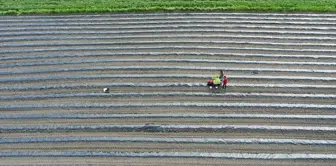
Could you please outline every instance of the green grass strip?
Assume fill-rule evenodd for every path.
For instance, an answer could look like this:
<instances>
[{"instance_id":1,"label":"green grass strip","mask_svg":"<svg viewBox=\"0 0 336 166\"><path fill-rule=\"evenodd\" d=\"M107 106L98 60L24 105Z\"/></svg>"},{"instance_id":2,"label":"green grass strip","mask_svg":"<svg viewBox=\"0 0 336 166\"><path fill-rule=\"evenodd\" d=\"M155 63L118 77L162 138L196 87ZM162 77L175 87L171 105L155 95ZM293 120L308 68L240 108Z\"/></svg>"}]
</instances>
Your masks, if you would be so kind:
<instances>
[{"instance_id":1,"label":"green grass strip","mask_svg":"<svg viewBox=\"0 0 336 166\"><path fill-rule=\"evenodd\" d=\"M135 12L158 11L266 11L289 12L336 12L336 0L0 0L0 14L3 15L37 14L51 14L74 13L93 13L116 12Z\"/></svg>"}]
</instances>

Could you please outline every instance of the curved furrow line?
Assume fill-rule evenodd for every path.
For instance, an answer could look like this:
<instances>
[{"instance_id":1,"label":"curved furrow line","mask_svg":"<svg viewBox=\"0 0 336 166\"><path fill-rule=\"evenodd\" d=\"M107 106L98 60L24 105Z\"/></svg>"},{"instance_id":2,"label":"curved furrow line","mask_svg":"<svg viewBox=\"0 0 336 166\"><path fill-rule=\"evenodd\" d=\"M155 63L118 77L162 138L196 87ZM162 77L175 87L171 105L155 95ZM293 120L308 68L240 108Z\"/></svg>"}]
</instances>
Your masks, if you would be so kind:
<instances>
[{"instance_id":1,"label":"curved furrow line","mask_svg":"<svg viewBox=\"0 0 336 166\"><path fill-rule=\"evenodd\" d=\"M163 70L190 70L211 71L216 71L223 70L227 72L235 72L239 71L254 72L280 72L303 73L319 73L323 74L330 73L328 74L336 73L336 70L330 70L308 69L293 69L271 68L239 68L211 67L207 67L185 66L104 66L102 67L96 66L94 67L71 68L48 69L44 70L34 70L16 71L0 72L0 75L7 75L30 74L37 74L50 73L67 72L71 72L94 71L98 71L125 70L123 71L132 70L143 71L154 70L158 71ZM0 64L0 68L3 67ZM52 64L46 64L49 65L54 65Z\"/></svg>"},{"instance_id":2,"label":"curved furrow line","mask_svg":"<svg viewBox=\"0 0 336 166\"><path fill-rule=\"evenodd\" d=\"M15 63L10 63L0 64L0 68L17 67L31 66L56 65L74 64L95 63L101 63L122 62L156 62L161 63L165 62L182 63L221 63L228 64L226 63L239 64L263 64L284 65L309 65L330 66L335 66L336 62L298 62L276 61L253 61L231 60L221 60L199 59L108 59L110 60L105 59L103 60L77 60L55 61L49 61L37 62ZM125 66L124 69L129 68ZM130 68L132 68L132 66L129 67ZM121 66L120 69L122 69Z\"/></svg>"},{"instance_id":3,"label":"curved furrow line","mask_svg":"<svg viewBox=\"0 0 336 166\"><path fill-rule=\"evenodd\" d=\"M279 126L257 125L89 125L91 126L83 125L70 126L68 125L52 125L48 126L0 126L0 132L4 133L17 132L54 132L62 130L63 131L91 131L89 130L99 131L103 130L113 132L123 131L126 132L136 131L167 132L197 132L201 131L212 132L235 130L252 131L277 131L292 132L290 131L299 132L317 132L336 132L336 127L331 127L299 126Z\"/></svg>"},{"instance_id":4,"label":"curved furrow line","mask_svg":"<svg viewBox=\"0 0 336 166\"><path fill-rule=\"evenodd\" d=\"M0 27L9 27L18 26L22 27L27 26L27 27L31 26L35 27L46 26L71 26L94 25L112 25L112 23L123 23L125 22L133 24L136 23L151 23L155 22L162 23L215 23L229 23L266 24L286 24L295 25L299 24L312 25L334 25L333 21L336 21L336 19L332 18L291 18L269 17L265 17L261 20L260 18L250 17L210 17L212 18L202 16L192 17L187 17L183 16L179 17L169 17L141 17L143 18L135 17L132 18L128 17L121 18L105 17L92 19L90 18L77 18L69 19L65 18L55 19L29 19L19 20L17 19L13 20L5 19L1 19L0 22L9 23L0 25ZM330 22L324 22L328 20Z\"/></svg>"},{"instance_id":5,"label":"curved furrow line","mask_svg":"<svg viewBox=\"0 0 336 166\"><path fill-rule=\"evenodd\" d=\"M80 76L82 75L60 76L51 76L37 77L33 77L25 78L27 77L19 78L10 78L0 79L0 83L20 82L37 81L59 80L83 79L90 79L123 78L176 78L182 78L180 79L187 78L208 79L210 75L188 74L144 74L140 75L136 74L107 74L103 75L86 75ZM230 75L230 78L235 79L252 79L273 80L297 80L318 81L336 81L336 78L332 77L316 77L294 76L262 76L240 75Z\"/></svg>"},{"instance_id":6,"label":"curved furrow line","mask_svg":"<svg viewBox=\"0 0 336 166\"><path fill-rule=\"evenodd\" d=\"M105 15L95 16L93 20L91 15L88 17L62 17L56 18L58 17L49 18L45 17L41 18L42 17L36 18L28 18L22 19L18 18L12 19L4 19L0 20L0 22L8 23L16 25L33 25L40 26L35 23L40 23L40 22L48 24L55 23L50 25L58 25L54 22L61 22L70 23L76 25L81 25L81 23L86 22L90 23L95 22L100 22L104 21L108 22L115 21L149 21L147 20L154 21L164 21L164 20L168 21L172 20L176 21L185 20L195 21L204 20L204 21L215 20L223 22L224 21L232 21L237 22L237 20L248 21L254 22L255 21L264 22L268 23L269 22L273 23L274 22L279 22L281 21L286 23L287 22L291 23L302 22L313 24L313 23L322 24L328 24L329 22L336 21L336 19L332 17L328 18L300 17L264 17L242 16L216 16L212 17L201 15L197 16L197 15L190 16L192 15L169 16L169 15L164 16L152 15L143 15L143 17L136 17L128 15L128 17L115 17L115 15Z\"/></svg>"},{"instance_id":7,"label":"curved furrow line","mask_svg":"<svg viewBox=\"0 0 336 166\"><path fill-rule=\"evenodd\" d=\"M329 13L274 13L261 13L249 12L243 13L239 12L239 13L211 12L206 13L202 12L179 12L165 13L157 12L155 13L124 13L102 14L94 14L86 15L88 14L82 15L84 14L64 15L46 15L42 17L44 18L48 18L52 19L59 18L86 18L109 17L118 17L116 18L123 17L137 17L160 16L172 16L176 17L181 16L196 16L219 17L239 17L237 16L244 17L260 17L264 18L273 17L279 18L278 17L300 18L304 17L311 18L321 18L319 19L335 18L336 16L335 14ZM31 15L21 15L17 16L2 16L2 18L14 19L32 19L41 18L41 16Z\"/></svg>"},{"instance_id":8,"label":"curved furrow line","mask_svg":"<svg viewBox=\"0 0 336 166\"><path fill-rule=\"evenodd\" d=\"M314 109L322 109L334 111L336 110L336 105L311 104L299 104L277 103L215 103L193 102L178 102L162 103L156 102L158 103L125 103L127 104L119 103L106 104L100 103L92 103L88 104L86 103L82 103L60 104L61 103L53 104L36 104L28 105L30 104L20 105L0 105L0 109L33 109L54 108L122 108L145 107L222 107L220 108L227 107L235 107L258 108L291 108Z\"/></svg>"},{"instance_id":9,"label":"curved furrow line","mask_svg":"<svg viewBox=\"0 0 336 166\"><path fill-rule=\"evenodd\" d=\"M192 92L159 92L139 93L134 92L132 93L82 93L60 94L51 94L29 95L18 95L0 96L0 100L4 100L33 99L38 99L61 98L73 98L77 97L81 98L88 97L107 97L105 98L116 97L156 97L160 96L165 97L222 97L257 97L264 98L262 97L283 98L307 98L318 99L316 98L323 99L336 99L336 95L326 94L301 94L279 93L214 93Z\"/></svg>"},{"instance_id":10,"label":"curved furrow line","mask_svg":"<svg viewBox=\"0 0 336 166\"><path fill-rule=\"evenodd\" d=\"M298 28L317 30L318 29L334 29L333 26L335 26L336 22L311 22L303 21L299 22L277 21L262 21L258 20L254 21L248 20L242 20L238 21L234 20L218 20L214 19L202 20L187 20L183 21L179 20L175 21L164 20L152 21L146 21L146 20L141 22L135 21L122 21L118 22L111 20L105 20L101 21L97 20L87 20L80 22L55 22L52 20L49 22L34 21L32 22L30 21L26 23L21 21L17 23L9 23L0 25L0 31L21 30L25 28L31 30L46 30L46 28L57 29L71 28L80 27L84 26L88 28L101 27L132 26L143 25L152 26L156 27L158 25L187 25L198 26L204 24L213 26L220 25L224 25L228 27L239 27L241 28L246 27L250 27L255 28L255 26L260 26L264 28L276 28L273 26L277 25L281 27L280 29L284 29L285 26L289 26L289 29L293 29Z\"/></svg>"},{"instance_id":11,"label":"curved furrow line","mask_svg":"<svg viewBox=\"0 0 336 166\"><path fill-rule=\"evenodd\" d=\"M63 47L70 46L68 47L75 46L102 46L123 45L132 45L135 47L138 45L158 45L162 44L173 45L181 45L192 44L197 45L218 44L228 44L247 45L268 46L294 46L301 47L299 46L305 47L303 46L320 47L335 47L336 45L336 44L326 43L297 43L269 42L254 42L244 41L246 42L240 41L194 41L196 40L191 41L185 40L187 41L151 41L147 39L147 40L142 41L138 41L116 42L105 42L99 41L95 42L91 41L79 42L63 42L41 43L34 43L12 44L14 43L0 45L0 48L23 47Z\"/></svg>"},{"instance_id":12,"label":"curved furrow line","mask_svg":"<svg viewBox=\"0 0 336 166\"><path fill-rule=\"evenodd\" d=\"M44 37L38 36L25 37L9 38L1 38L0 41L7 42L33 41L47 41L70 40L114 40L127 39L131 40L136 39L155 39L155 40L164 38L167 39L207 39L207 40L214 39L220 39L224 40L233 39L250 39L273 40L295 40L324 41L335 41L336 37L310 37L302 36L298 37L294 36L266 36L248 35L250 36L244 35L205 35L182 35L184 34L180 35L173 34L169 35L148 35L126 36L42 36Z\"/></svg>"},{"instance_id":13,"label":"curved furrow line","mask_svg":"<svg viewBox=\"0 0 336 166\"><path fill-rule=\"evenodd\" d=\"M288 49L282 48L261 48L249 47L251 48L246 47L240 48L242 47L222 47L200 46L158 46L154 47L146 46L140 46L136 47L132 46L122 47L114 47L106 46L108 47L101 48L93 47L71 48L64 47L58 48L47 48L43 49L39 48L38 49L20 50L10 50L0 51L0 54L26 53L52 52L67 51L117 51L138 50L136 51L145 50L158 50L169 49L182 50L186 49L195 50L195 49L203 51L205 50L218 51L240 50L249 51L271 51L280 52L278 51L287 52L296 52L301 53L305 52L316 53L329 53L334 54L336 53L336 49L300 49L286 48Z\"/></svg>"},{"instance_id":14,"label":"curved furrow line","mask_svg":"<svg viewBox=\"0 0 336 166\"><path fill-rule=\"evenodd\" d=\"M336 140L320 140L298 139L242 139L220 138L156 138L134 137L82 137L59 137L37 138L33 137L29 138L0 138L0 144L26 143L51 143L74 142L128 142L151 143L193 143L202 144L206 143L219 144L280 144L303 145L309 145L328 146L332 146L336 145Z\"/></svg>"},{"instance_id":15,"label":"curved furrow line","mask_svg":"<svg viewBox=\"0 0 336 166\"><path fill-rule=\"evenodd\" d=\"M123 25L128 24L126 25L139 24L163 24L190 23L213 24L219 23L232 24L267 24L294 25L304 25L308 26L312 25L317 26L332 26L336 25L336 19L332 19L320 21L306 20L288 20L260 19L250 19L242 18L238 20L226 19L215 17L192 17L194 18L188 17L176 17L154 18L147 17L145 18L126 18L128 17L120 18L111 18L106 17L106 18L87 19L83 18L71 19L57 19L47 20L43 19L31 20L22 20L18 23L30 23L30 25L34 25L33 23L42 23L39 25L51 26L55 26L62 25L60 26L76 25L74 26L83 25ZM10 23L12 25L11 21L5 20L0 20L0 22Z\"/></svg>"},{"instance_id":16,"label":"curved furrow line","mask_svg":"<svg viewBox=\"0 0 336 166\"><path fill-rule=\"evenodd\" d=\"M0 152L0 157L130 157L153 158L210 158L233 159L261 159L265 160L278 159L292 160L294 159L298 160L307 159L311 159L318 160L316 159L331 160L336 160L336 155L332 154L302 154L298 153L292 154L280 154L282 153L277 154L261 153L257 154L247 153L224 153L192 152L133 152L100 152L84 151L80 152L76 151L54 152L36 152L33 151L29 152Z\"/></svg>"},{"instance_id":17,"label":"curved furrow line","mask_svg":"<svg viewBox=\"0 0 336 166\"><path fill-rule=\"evenodd\" d=\"M231 29L233 30L220 28L214 29L200 28L192 29L194 28L174 29L173 27L170 29L159 28L159 29L146 30L143 28L140 30L136 28L133 30L125 30L125 26L121 31L120 28L113 30L100 30L99 33L101 35L121 35L132 34L155 33L173 33L177 34L194 33L236 33L241 35L246 33L251 34L258 34L289 35L318 35L316 36L324 35L329 37L332 35L336 35L336 32L330 32L302 31L304 30L298 31L290 31L286 30L282 31L276 30L278 31L262 30L264 31L252 30L241 30ZM28 32L24 31L14 32L2 32L0 35L4 37L9 36L20 36L18 37L27 36L33 36L40 35L38 36L53 35L97 35L97 30L87 30L83 31L79 30L73 31L75 30L68 31L64 30L60 31L49 31L51 30L43 32Z\"/></svg>"},{"instance_id":18,"label":"curved furrow line","mask_svg":"<svg viewBox=\"0 0 336 166\"><path fill-rule=\"evenodd\" d=\"M148 87L152 88L159 87L206 87L206 83L198 83L192 82L194 83L106 83L84 84L75 84L77 83L69 84L56 85L34 86L30 86L32 85L24 86L15 86L11 87L7 86L1 86L0 89L2 91L6 90L9 91L33 90L39 90L58 89L79 88L90 88L95 87L99 88L104 87ZM230 87L239 87L244 88L242 87L255 88L300 88L321 89L335 89L336 91L336 85L324 85L302 84L238 84L230 83Z\"/></svg>"},{"instance_id":19,"label":"curved furrow line","mask_svg":"<svg viewBox=\"0 0 336 166\"><path fill-rule=\"evenodd\" d=\"M305 115L273 114L24 114L22 115L18 114L16 115L0 115L0 119L44 119L98 119L105 118L103 119L109 118L113 119L140 118L202 118L223 119L242 119L240 118L249 119L288 119L319 120L336 120L336 115ZM1 137L0 142L1 144Z\"/></svg>"},{"instance_id":20,"label":"curved furrow line","mask_svg":"<svg viewBox=\"0 0 336 166\"><path fill-rule=\"evenodd\" d=\"M195 29L200 28L211 29L215 28L226 29L226 28L233 29L238 29L242 28L247 29L255 29L259 31L270 29L283 30L307 30L311 31L315 30L334 31L336 30L336 28L332 27L308 27L303 25L291 26L269 25L228 25L217 23L220 25L212 24L203 24L199 23L199 24L195 23L191 24L191 23L187 24L179 23L174 24L167 22L165 26L161 23L148 23L144 22L145 25L140 25L136 22L132 24L128 23L120 24L122 23L103 26L94 26L82 27L78 26L58 27L43 27L21 28L0 28L0 32L15 32L19 31L19 32L23 31L27 32L42 31L50 31L52 30L57 31L64 30L68 31L75 30L115 30L120 31L122 27L123 32L126 29L130 30L139 29L179 29L186 28Z\"/></svg>"},{"instance_id":21,"label":"curved furrow line","mask_svg":"<svg viewBox=\"0 0 336 166\"><path fill-rule=\"evenodd\" d=\"M116 52L116 53L98 53L68 54L58 54L56 55L52 54L27 56L23 55L17 56L10 56L0 57L0 61L11 60L33 59L51 58L55 58L80 57L94 57L111 56L109 57L118 56L140 56L138 57L145 56L151 57L160 56L207 56L205 57L218 56L220 57L229 56L244 57L249 58L254 57L275 58L285 58L314 59L336 59L336 56L330 55L297 55L275 54L260 54L238 53L219 53L197 52L144 52L124 52L120 53Z\"/></svg>"},{"instance_id":22,"label":"curved furrow line","mask_svg":"<svg viewBox=\"0 0 336 166\"><path fill-rule=\"evenodd\" d=\"M305 25L305 27L311 26L318 27L322 26L323 27L331 27L336 25L336 22L324 22L302 21L280 21L268 20L264 21L259 19L257 20L233 20L210 18L200 20L196 18L194 19L189 18L173 19L166 18L162 19L143 18L135 19L118 19L120 20L105 18L107 19L85 19L87 20L79 19L73 20L80 23L69 23L70 20L63 19L61 20L55 20L57 19L41 21L43 20L32 21L24 20L20 21L19 27L25 27L21 24L25 22L30 23L29 28L34 27L34 29L37 28L45 29L47 27L55 27L53 28L65 27L87 26L100 26L129 25L139 25L143 24L150 25L155 25L166 24L170 25L177 24L231 24L254 25L282 25L282 26L286 25L293 26L293 25L298 26ZM11 29L24 29L22 28L10 27L6 27L0 26L0 31ZM36 26L32 23L39 24L41 26ZM2 22L8 23L8 21L4 21L0 20ZM13 25L12 23L8 25Z\"/></svg>"}]
</instances>

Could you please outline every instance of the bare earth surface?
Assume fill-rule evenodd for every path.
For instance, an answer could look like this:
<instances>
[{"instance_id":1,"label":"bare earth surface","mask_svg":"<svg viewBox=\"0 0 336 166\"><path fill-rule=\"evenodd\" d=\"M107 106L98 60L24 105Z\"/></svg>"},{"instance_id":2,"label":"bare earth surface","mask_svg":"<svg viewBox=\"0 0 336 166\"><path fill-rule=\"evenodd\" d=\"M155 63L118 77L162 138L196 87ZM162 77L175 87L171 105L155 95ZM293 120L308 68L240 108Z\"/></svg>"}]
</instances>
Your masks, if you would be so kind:
<instances>
[{"instance_id":1,"label":"bare earth surface","mask_svg":"<svg viewBox=\"0 0 336 166\"><path fill-rule=\"evenodd\" d=\"M336 14L305 14L197 13L148 13L143 14L64 15L54 16L2 16L0 20L0 165L182 165L288 165L299 166L335 165L336 159L336 21ZM212 92L204 85L213 74L219 74L219 70L223 70L229 79L228 88ZM110 93L102 93L105 87L110 89ZM210 141L214 139L222 139L218 142ZM170 124L176 128L169 129Z\"/></svg>"}]
</instances>

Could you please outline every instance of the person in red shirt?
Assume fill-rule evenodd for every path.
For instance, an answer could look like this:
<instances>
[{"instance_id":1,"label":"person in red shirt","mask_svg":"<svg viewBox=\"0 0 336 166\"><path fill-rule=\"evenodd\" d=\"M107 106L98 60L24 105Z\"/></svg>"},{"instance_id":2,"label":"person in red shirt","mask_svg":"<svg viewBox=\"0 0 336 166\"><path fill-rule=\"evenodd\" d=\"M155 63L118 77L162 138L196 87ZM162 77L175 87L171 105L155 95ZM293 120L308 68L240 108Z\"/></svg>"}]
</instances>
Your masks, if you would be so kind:
<instances>
[{"instance_id":1,"label":"person in red shirt","mask_svg":"<svg viewBox=\"0 0 336 166\"><path fill-rule=\"evenodd\" d=\"M213 81L214 80L210 79L207 84L209 86L213 86Z\"/></svg>"},{"instance_id":2,"label":"person in red shirt","mask_svg":"<svg viewBox=\"0 0 336 166\"><path fill-rule=\"evenodd\" d=\"M224 75L223 84L222 88L226 89L228 82L228 78L225 76Z\"/></svg>"}]
</instances>

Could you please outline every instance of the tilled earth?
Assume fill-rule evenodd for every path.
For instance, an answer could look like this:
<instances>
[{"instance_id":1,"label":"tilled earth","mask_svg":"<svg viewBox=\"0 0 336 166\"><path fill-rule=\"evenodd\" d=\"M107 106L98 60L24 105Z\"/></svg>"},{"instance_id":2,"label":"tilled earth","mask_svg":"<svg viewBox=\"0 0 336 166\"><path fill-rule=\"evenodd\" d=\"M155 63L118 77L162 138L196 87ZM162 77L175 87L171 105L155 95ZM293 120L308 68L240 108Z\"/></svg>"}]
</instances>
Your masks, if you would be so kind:
<instances>
[{"instance_id":1,"label":"tilled earth","mask_svg":"<svg viewBox=\"0 0 336 166\"><path fill-rule=\"evenodd\" d=\"M0 149L1 165L70 165L74 164L89 165L280 165L334 165L336 157L336 43L336 14L287 14L265 13L147 13L142 14L63 15L51 16L4 16L0 18ZM215 74L219 74L222 69L230 80L227 89L210 90L205 86L208 79ZM103 93L103 88L109 88L111 93Z\"/></svg>"}]
</instances>

